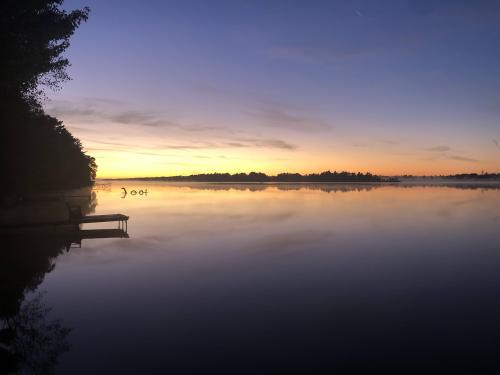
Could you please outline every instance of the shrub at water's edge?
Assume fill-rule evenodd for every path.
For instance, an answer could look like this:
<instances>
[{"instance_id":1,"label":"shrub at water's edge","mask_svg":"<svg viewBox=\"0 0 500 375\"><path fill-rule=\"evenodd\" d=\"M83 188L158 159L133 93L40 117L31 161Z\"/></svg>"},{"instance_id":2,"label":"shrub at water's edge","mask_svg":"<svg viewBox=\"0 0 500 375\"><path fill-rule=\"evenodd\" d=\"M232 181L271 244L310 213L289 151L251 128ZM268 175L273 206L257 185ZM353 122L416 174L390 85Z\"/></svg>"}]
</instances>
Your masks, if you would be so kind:
<instances>
[{"instance_id":1,"label":"shrub at water's edge","mask_svg":"<svg viewBox=\"0 0 500 375\"><path fill-rule=\"evenodd\" d=\"M0 185L0 191L16 192L20 193L38 190L78 187L92 184L95 177L97 167L94 159L84 153L81 142L70 133L59 120L44 113L41 103L44 98L43 88L58 89L61 83L69 79L66 72L69 62L62 54L69 45L69 39L81 22L87 20L89 8L69 12L61 9L63 0L45 0L34 2L26 0L6 0L0 3L0 22L2 31L0 35L2 54L0 62L0 164L4 183Z\"/></svg>"}]
</instances>

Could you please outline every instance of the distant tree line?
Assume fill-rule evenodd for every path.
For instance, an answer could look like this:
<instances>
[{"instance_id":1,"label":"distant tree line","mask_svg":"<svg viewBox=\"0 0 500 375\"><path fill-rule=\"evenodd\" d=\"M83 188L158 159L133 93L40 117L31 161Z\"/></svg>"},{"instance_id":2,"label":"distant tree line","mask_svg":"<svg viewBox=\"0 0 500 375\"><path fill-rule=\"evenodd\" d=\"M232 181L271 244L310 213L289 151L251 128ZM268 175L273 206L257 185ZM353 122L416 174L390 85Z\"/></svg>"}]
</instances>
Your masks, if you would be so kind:
<instances>
[{"instance_id":1,"label":"distant tree line","mask_svg":"<svg viewBox=\"0 0 500 375\"><path fill-rule=\"evenodd\" d=\"M143 178L137 178L137 180L159 181L194 182L232 182L236 183L243 182L287 182L291 183L302 182L315 182L319 183L324 182L391 182L396 180L387 179L368 173L336 172L325 171L321 173L306 174L304 175L297 173L282 173L275 176L270 176L264 173L256 172L231 174L227 173L198 174L194 175L184 176L157 177Z\"/></svg>"},{"instance_id":2,"label":"distant tree line","mask_svg":"<svg viewBox=\"0 0 500 375\"><path fill-rule=\"evenodd\" d=\"M473 181L471 180L478 181L500 181L500 173L493 173L483 172L481 173L467 173L447 175L437 175L425 176L403 175L398 177L405 179L428 179L432 180L436 179L438 180L442 179L449 180L468 180Z\"/></svg>"},{"instance_id":3,"label":"distant tree line","mask_svg":"<svg viewBox=\"0 0 500 375\"><path fill-rule=\"evenodd\" d=\"M70 134L61 121L44 113L42 106L44 98L44 88L58 89L61 83L69 78L65 70L70 62L61 55L69 45L69 39L81 22L87 20L89 8L68 12L61 9L63 0L3 0L0 4L0 46L2 53L0 60L0 160L3 182L0 186L0 191L9 191L20 192L41 189L65 188L89 185L95 178L97 166L93 157L85 154L81 142Z\"/></svg>"},{"instance_id":4,"label":"distant tree line","mask_svg":"<svg viewBox=\"0 0 500 375\"><path fill-rule=\"evenodd\" d=\"M500 182L500 173L480 173L482 174L474 173L469 173L467 174L458 174L445 176L441 176L445 179L462 180L478 180L482 181L491 180L499 180Z\"/></svg>"}]
</instances>

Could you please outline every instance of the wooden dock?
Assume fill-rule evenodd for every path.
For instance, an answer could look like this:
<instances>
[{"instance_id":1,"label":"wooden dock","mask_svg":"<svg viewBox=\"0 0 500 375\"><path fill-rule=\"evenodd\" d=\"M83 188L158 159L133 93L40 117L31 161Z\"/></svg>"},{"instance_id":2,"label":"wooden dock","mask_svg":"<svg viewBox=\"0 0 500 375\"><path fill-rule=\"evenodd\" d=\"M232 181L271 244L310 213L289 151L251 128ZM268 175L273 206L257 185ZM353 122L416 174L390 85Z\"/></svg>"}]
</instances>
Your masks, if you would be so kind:
<instances>
[{"instance_id":1,"label":"wooden dock","mask_svg":"<svg viewBox=\"0 0 500 375\"><path fill-rule=\"evenodd\" d=\"M81 241L83 239L94 239L117 238L129 238L128 233L121 229L89 229L87 230L80 230L73 233L69 233L72 239L77 239Z\"/></svg>"},{"instance_id":2,"label":"wooden dock","mask_svg":"<svg viewBox=\"0 0 500 375\"><path fill-rule=\"evenodd\" d=\"M118 222L119 226L127 232L127 227L129 216L121 214L109 214L107 215L89 215L80 217L72 218L70 219L72 223L79 224L97 223L104 222Z\"/></svg>"},{"instance_id":3,"label":"wooden dock","mask_svg":"<svg viewBox=\"0 0 500 375\"><path fill-rule=\"evenodd\" d=\"M44 227L67 226L78 226L81 224L85 224L107 222L118 222L118 228L127 231L128 227L128 222L129 216L121 214L110 214L106 215L84 215L80 216L70 215L69 219L65 220L53 221L38 222L30 223L21 223L5 225L0 226L0 229L17 229L37 227Z\"/></svg>"},{"instance_id":4,"label":"wooden dock","mask_svg":"<svg viewBox=\"0 0 500 375\"><path fill-rule=\"evenodd\" d=\"M79 229L79 227L67 226L50 228L45 226L33 227L20 227L4 230L0 230L0 234L11 242L23 242L28 236L30 243L36 243L36 241L42 241L42 243L51 243L56 247L69 251L73 248L81 248L83 240L96 239L129 238L128 233L123 229Z\"/></svg>"}]
</instances>

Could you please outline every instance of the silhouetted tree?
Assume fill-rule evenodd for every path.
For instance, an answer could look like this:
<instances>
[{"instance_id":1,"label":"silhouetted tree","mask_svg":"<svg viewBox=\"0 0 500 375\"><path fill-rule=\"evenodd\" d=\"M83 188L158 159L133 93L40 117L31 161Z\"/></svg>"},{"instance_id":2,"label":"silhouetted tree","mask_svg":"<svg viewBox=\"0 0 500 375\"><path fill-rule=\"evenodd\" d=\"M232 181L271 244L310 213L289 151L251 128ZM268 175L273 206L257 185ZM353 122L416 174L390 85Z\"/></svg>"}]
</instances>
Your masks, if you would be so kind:
<instances>
[{"instance_id":1,"label":"silhouetted tree","mask_svg":"<svg viewBox=\"0 0 500 375\"><path fill-rule=\"evenodd\" d=\"M54 88L58 88L61 83L69 78L65 69L69 64L69 60L61 55L69 47L69 39L81 22L88 18L89 8L69 12L59 9L64 0L3 0L0 4L0 46L3 56L0 60L0 82L2 96L6 96L10 99L16 96L22 96L37 101L41 93L40 84Z\"/></svg>"},{"instance_id":2,"label":"silhouetted tree","mask_svg":"<svg viewBox=\"0 0 500 375\"><path fill-rule=\"evenodd\" d=\"M5 0L0 3L0 46L2 53L0 60L0 159L3 179L8 182L1 185L0 190L8 190L18 192L42 188L69 187L88 185L94 180L97 166L94 159L84 153L81 142L70 134L61 121L44 113L41 104L44 88L57 89L61 83L69 78L65 69L70 63L62 54L69 45L69 39L80 23L87 20L89 8L68 12L60 8L64 0Z\"/></svg>"}]
</instances>

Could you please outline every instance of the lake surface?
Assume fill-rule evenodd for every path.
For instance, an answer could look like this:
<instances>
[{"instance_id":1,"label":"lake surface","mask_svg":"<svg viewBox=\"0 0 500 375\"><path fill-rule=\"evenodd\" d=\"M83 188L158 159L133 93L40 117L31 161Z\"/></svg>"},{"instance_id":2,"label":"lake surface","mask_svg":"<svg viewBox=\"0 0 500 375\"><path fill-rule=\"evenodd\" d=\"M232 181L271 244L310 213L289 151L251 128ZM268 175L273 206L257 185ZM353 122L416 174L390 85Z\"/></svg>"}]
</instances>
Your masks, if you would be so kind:
<instances>
[{"instance_id":1,"label":"lake surface","mask_svg":"<svg viewBox=\"0 0 500 375\"><path fill-rule=\"evenodd\" d=\"M5 244L1 261L3 314L28 314L39 305L51 310L34 325L52 339L39 345L26 367L45 357L57 361L56 374L151 373L215 373L314 373L342 369L341 373L376 370L427 373L429 369L450 372L473 368L487 374L487 366L500 361L500 190L495 187L356 185L253 185L197 184L181 186L167 183L116 181L95 191L87 210L96 214L119 213L129 215L128 238L83 239L81 248L64 249L62 242L38 242L37 236L3 240ZM82 228L116 228L112 222ZM147 195L132 195L131 190L147 189ZM127 187L128 195L122 194L121 186ZM48 328L43 320L56 323Z\"/></svg>"}]
</instances>

